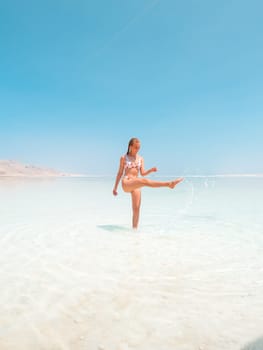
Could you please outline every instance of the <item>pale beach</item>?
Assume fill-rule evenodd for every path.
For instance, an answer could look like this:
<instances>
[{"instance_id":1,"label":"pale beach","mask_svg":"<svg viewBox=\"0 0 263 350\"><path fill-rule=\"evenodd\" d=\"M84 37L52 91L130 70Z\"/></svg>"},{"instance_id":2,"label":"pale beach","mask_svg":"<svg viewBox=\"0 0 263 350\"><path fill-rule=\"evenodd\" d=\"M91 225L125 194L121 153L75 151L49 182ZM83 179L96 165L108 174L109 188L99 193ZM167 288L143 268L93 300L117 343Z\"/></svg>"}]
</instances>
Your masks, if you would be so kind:
<instances>
[{"instance_id":1,"label":"pale beach","mask_svg":"<svg viewBox=\"0 0 263 350\"><path fill-rule=\"evenodd\" d=\"M0 292L0 350L126 350L130 349L139 350L233 350L262 349L263 299L263 220L262 216L263 178L250 178L186 177L184 182L175 189L143 189L141 221L139 230L131 230L130 196L120 191L118 198L111 196L113 178L81 178L33 179L0 178L0 213L1 217L0 240L1 287Z\"/></svg>"},{"instance_id":2,"label":"pale beach","mask_svg":"<svg viewBox=\"0 0 263 350\"><path fill-rule=\"evenodd\" d=\"M0 103L0 350L263 350L263 117L263 44L263 1L220 0L184 1L175 0L29 1L1 1L0 10L1 56Z\"/></svg>"}]
</instances>

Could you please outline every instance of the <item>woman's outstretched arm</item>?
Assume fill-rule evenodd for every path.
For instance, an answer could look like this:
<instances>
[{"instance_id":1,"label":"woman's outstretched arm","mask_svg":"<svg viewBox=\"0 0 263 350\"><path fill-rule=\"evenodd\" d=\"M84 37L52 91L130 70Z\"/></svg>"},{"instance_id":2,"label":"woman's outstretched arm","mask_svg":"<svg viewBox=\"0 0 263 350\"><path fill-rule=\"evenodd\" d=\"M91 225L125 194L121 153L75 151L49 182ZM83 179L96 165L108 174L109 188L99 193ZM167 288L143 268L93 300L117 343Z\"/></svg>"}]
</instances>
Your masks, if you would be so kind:
<instances>
[{"instance_id":1,"label":"woman's outstretched arm","mask_svg":"<svg viewBox=\"0 0 263 350\"><path fill-rule=\"evenodd\" d=\"M155 171L159 170L155 167L148 169L150 170L145 170L144 167L144 160L145 159L141 158L141 165L140 172L142 176L146 176L151 173L153 172L157 172Z\"/></svg>"}]
</instances>

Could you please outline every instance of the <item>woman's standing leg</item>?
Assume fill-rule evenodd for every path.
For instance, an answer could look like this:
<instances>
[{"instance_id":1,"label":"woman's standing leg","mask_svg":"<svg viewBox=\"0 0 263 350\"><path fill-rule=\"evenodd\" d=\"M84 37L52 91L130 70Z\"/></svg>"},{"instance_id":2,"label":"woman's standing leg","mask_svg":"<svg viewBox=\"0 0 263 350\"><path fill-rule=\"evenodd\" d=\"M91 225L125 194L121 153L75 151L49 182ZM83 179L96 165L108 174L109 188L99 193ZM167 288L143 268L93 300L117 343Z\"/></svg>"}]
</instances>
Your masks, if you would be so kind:
<instances>
[{"instance_id":1,"label":"woman's standing leg","mask_svg":"<svg viewBox=\"0 0 263 350\"><path fill-rule=\"evenodd\" d=\"M140 212L141 198L141 190L139 189L137 189L131 192L132 200L133 220L132 218L133 228L137 228L138 226Z\"/></svg>"}]
</instances>

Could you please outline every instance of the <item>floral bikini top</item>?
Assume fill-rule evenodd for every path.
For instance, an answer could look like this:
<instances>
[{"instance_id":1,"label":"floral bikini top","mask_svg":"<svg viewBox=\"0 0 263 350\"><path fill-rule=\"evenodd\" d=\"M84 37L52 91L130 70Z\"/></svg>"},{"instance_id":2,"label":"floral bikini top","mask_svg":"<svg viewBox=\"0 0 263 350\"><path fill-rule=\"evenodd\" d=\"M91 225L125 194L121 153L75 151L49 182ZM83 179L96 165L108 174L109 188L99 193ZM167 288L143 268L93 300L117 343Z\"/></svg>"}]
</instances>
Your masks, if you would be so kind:
<instances>
[{"instance_id":1,"label":"floral bikini top","mask_svg":"<svg viewBox=\"0 0 263 350\"><path fill-rule=\"evenodd\" d=\"M135 157L137 158L133 161L132 162L127 154L125 156L125 164L124 166L125 170L128 169L137 168L138 171L141 167L141 157Z\"/></svg>"}]
</instances>

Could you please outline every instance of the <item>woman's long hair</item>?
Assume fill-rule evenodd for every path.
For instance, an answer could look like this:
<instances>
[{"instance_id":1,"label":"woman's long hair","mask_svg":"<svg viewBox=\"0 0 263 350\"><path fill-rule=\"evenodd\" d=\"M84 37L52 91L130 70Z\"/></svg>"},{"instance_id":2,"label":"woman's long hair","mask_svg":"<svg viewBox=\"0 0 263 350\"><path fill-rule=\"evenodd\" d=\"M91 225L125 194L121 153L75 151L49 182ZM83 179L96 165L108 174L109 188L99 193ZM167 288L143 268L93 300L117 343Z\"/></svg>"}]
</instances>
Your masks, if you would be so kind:
<instances>
[{"instance_id":1,"label":"woman's long hair","mask_svg":"<svg viewBox=\"0 0 263 350\"><path fill-rule=\"evenodd\" d=\"M128 144L128 146L127 153L125 154L129 155L130 150L130 146L132 146L135 142L139 142L139 139L134 137L135 138L131 138Z\"/></svg>"}]
</instances>

